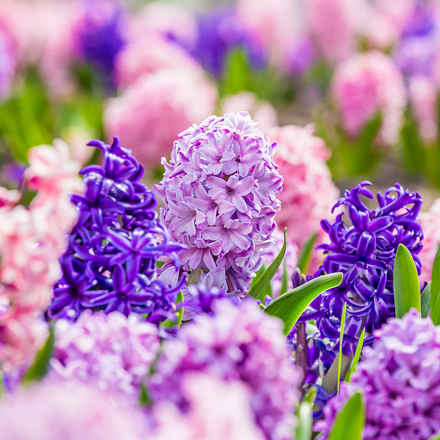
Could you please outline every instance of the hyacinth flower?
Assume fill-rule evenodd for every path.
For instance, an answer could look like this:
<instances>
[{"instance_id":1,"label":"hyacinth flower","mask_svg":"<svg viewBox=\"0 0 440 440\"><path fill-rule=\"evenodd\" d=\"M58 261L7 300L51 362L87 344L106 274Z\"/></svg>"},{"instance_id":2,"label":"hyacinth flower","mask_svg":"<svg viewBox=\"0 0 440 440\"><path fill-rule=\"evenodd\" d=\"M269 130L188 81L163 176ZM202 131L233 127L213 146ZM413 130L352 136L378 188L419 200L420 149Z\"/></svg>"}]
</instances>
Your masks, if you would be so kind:
<instances>
[{"instance_id":1,"label":"hyacinth flower","mask_svg":"<svg viewBox=\"0 0 440 440\"><path fill-rule=\"evenodd\" d=\"M265 55L259 41L252 34L237 15L234 10L226 8L221 8L198 17L197 36L193 49L189 51L200 64L212 74L217 77L221 77L223 73L225 61L228 54L231 50L238 48L244 49L249 59L250 65L255 69L263 69L266 64Z\"/></svg>"},{"instance_id":2,"label":"hyacinth flower","mask_svg":"<svg viewBox=\"0 0 440 440\"><path fill-rule=\"evenodd\" d=\"M404 439L425 440L433 438L440 432L440 369L438 360L440 356L440 329L432 324L430 319L421 319L417 311L413 310L400 319L392 319L383 328L376 332L376 341L373 347L367 347L363 357L351 379L351 383L344 383L337 397L331 400L324 410L324 418L315 425L315 430L321 432L320 439L327 439L337 414L342 408L349 397L356 391L362 391L365 407L365 425L362 438L366 440L381 439L393 440Z\"/></svg>"},{"instance_id":3,"label":"hyacinth flower","mask_svg":"<svg viewBox=\"0 0 440 440\"><path fill-rule=\"evenodd\" d=\"M343 282L337 287L328 291L315 300L309 312L304 315L302 319L315 319L321 340L326 342L326 348L323 352L324 365L330 366L338 350L341 319L344 303L347 305L345 327L342 346L344 354L353 356L361 333L365 327L367 334L365 343L372 343L372 332L382 326L389 318L394 316L393 270L395 257L399 244L404 244L410 251L419 274L421 266L418 255L422 249L423 232L417 218L423 201L419 194L410 192L397 183L382 193L377 194L377 207L371 210L361 198L374 199L374 195L368 188L372 183L365 181L346 191L344 195L335 205L333 209L345 208L346 212L339 212L332 224L328 219L321 222L322 229L329 235L330 243L319 245L326 256L318 272L343 272Z\"/></svg>"},{"instance_id":4,"label":"hyacinth flower","mask_svg":"<svg viewBox=\"0 0 440 440\"><path fill-rule=\"evenodd\" d=\"M261 265L263 251L271 245L272 234L276 226L274 218L281 205L277 197L282 187L282 179L273 160L276 144L269 141L257 127L247 113L234 113L219 117L213 116L181 133L173 148L170 161L163 160L165 171L162 181L154 188L164 202L161 217L173 240L183 244L186 248L181 255L183 271L190 273L191 279L204 281L209 287L215 286L235 295L245 294L253 275Z\"/></svg>"},{"instance_id":5,"label":"hyacinth flower","mask_svg":"<svg viewBox=\"0 0 440 440\"><path fill-rule=\"evenodd\" d=\"M147 315L149 321L163 321L173 311L177 293L183 280L175 285L167 285L159 279L156 272L157 260L167 255L178 266L176 253L182 247L171 242L165 229L158 220L155 212L156 198L141 182L144 169L128 150L121 146L116 137L111 146L99 141L92 141L88 145L100 149L103 155L103 165L90 165L81 170L86 189L84 194L74 194L71 200L79 212L79 218L70 235L68 248L60 260L62 278L55 284L52 302L48 311L48 318L59 318L76 319L85 309L102 310L108 313L116 310L128 316L131 312Z\"/></svg>"}]
</instances>

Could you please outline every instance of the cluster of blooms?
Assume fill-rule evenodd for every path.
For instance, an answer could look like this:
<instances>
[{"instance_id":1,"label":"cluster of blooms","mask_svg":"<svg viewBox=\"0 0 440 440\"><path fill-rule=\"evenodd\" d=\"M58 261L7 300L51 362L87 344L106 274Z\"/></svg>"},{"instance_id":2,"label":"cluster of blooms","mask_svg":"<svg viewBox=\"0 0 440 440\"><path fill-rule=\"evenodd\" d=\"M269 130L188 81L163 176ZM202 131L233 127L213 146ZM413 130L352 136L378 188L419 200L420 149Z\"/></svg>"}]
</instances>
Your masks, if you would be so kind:
<instances>
[{"instance_id":1,"label":"cluster of blooms","mask_svg":"<svg viewBox=\"0 0 440 440\"><path fill-rule=\"evenodd\" d=\"M341 410L349 396L358 390L362 392L366 408L365 425L363 436L364 440L383 439L429 439L440 431L440 371L438 360L440 353L440 331L429 319L421 319L417 312L413 310L402 319L392 319L376 334L377 338L373 348L366 348L362 360L353 376L350 384L344 383L339 395L330 401L324 412L324 419L316 424L316 429L324 434L319 438L327 438L336 416L337 412Z\"/></svg>"},{"instance_id":2,"label":"cluster of blooms","mask_svg":"<svg viewBox=\"0 0 440 440\"><path fill-rule=\"evenodd\" d=\"M289 439L292 435L294 408L298 397L296 389L300 376L289 358L289 353L282 333L281 322L265 315L255 302L244 300L237 308L228 301L219 301L214 305L215 316L201 315L191 324L181 329L177 339L168 341L164 344L162 355L156 366L156 374L150 379L149 388L154 402L170 401L184 413L190 411L191 399L185 394L184 380L187 376L197 372L206 373L227 382L241 381L251 391L250 404L256 423L263 433L266 439Z\"/></svg>"},{"instance_id":3,"label":"cluster of blooms","mask_svg":"<svg viewBox=\"0 0 440 440\"><path fill-rule=\"evenodd\" d=\"M110 394L104 393L80 383L72 382L47 381L25 389L5 398L0 401L0 430L3 440L57 440L61 439L72 440L80 438L86 440L107 440L111 439L126 440L142 439L142 432L145 428L141 413L134 408L128 408L119 406Z\"/></svg>"},{"instance_id":4,"label":"cluster of blooms","mask_svg":"<svg viewBox=\"0 0 440 440\"><path fill-rule=\"evenodd\" d=\"M20 193L14 191L0 190L0 251L1 258L0 271L0 298L1 302L0 321L0 362L6 371L28 362L44 338L46 328L40 318L50 301L52 286L59 275L57 260L65 248L65 235L75 221L76 213L69 203L68 194L80 188L80 180L76 177L77 165L69 159L67 146L62 143L56 143L55 147L43 146L33 148L29 154L30 167L26 170L24 181L28 188L38 193L27 208L19 204Z\"/></svg>"},{"instance_id":5,"label":"cluster of blooms","mask_svg":"<svg viewBox=\"0 0 440 440\"><path fill-rule=\"evenodd\" d=\"M406 103L406 93L402 75L389 57L379 51L372 51L366 53L358 54L338 66L334 75L332 86L332 92L335 103L341 114L342 125L349 135L356 136L362 129L377 113L381 113L382 123L378 141L385 145L391 145L396 143L399 132L401 120Z\"/></svg>"},{"instance_id":6,"label":"cluster of blooms","mask_svg":"<svg viewBox=\"0 0 440 440\"><path fill-rule=\"evenodd\" d=\"M400 243L404 244L412 254L419 274L421 265L418 256L422 248L423 233L417 219L422 203L421 195L403 189L401 185L397 183L382 193L377 194L378 207L370 210L360 198L374 199L374 195L368 188L370 182L363 182L350 190L346 190L345 195L336 204L333 209L344 208L332 223L327 220L321 222L322 227L329 237L331 243L319 245L326 255L320 270L328 273L343 272L343 282L336 288L328 291L319 297L312 305L316 312L316 322L322 338L327 338L335 348L338 342L343 305L347 304L345 331L343 339L343 349L346 354L353 354L361 331L364 326L369 334L378 328L388 319L394 315L393 270L395 256ZM346 223L345 210L347 211L349 223Z\"/></svg>"},{"instance_id":7,"label":"cluster of blooms","mask_svg":"<svg viewBox=\"0 0 440 440\"><path fill-rule=\"evenodd\" d=\"M95 140L88 145L99 148L103 154L103 165L89 165L81 171L86 188L83 195L76 194L72 196L72 203L79 209L79 218L70 235L68 248L61 258L62 277L55 285L51 304L48 313L49 317L63 317L75 320L85 309L104 310L108 313L117 310L127 315L131 312L149 315L148 319L152 321L160 321L167 318L167 313L173 313L178 286L170 286L158 279L156 272L156 261L163 256L171 256L177 264L175 253L182 248L170 242L166 231L159 222L155 213L156 201L154 195L140 182L144 169L128 151L120 145L119 141L116 137L111 146Z\"/></svg>"},{"instance_id":8,"label":"cluster of blooms","mask_svg":"<svg viewBox=\"0 0 440 440\"><path fill-rule=\"evenodd\" d=\"M273 155L276 144L271 144L258 128L246 112L217 117L213 116L183 132L174 144L170 162L163 160L165 172L162 180L155 188L165 205L161 212L161 217L172 238L187 247L181 254L184 271L196 271L204 277L214 278L213 285L232 293L243 294L249 285L252 274L261 266L261 253L269 243L275 226L274 217L280 206L277 196L281 192L282 180L273 161Z\"/></svg>"},{"instance_id":9,"label":"cluster of blooms","mask_svg":"<svg viewBox=\"0 0 440 440\"><path fill-rule=\"evenodd\" d=\"M159 440L172 440L178 438L184 440L221 440L225 439L232 440L252 439L257 440L264 440L264 436L255 424L249 404L250 399L249 390L239 382L230 382L226 383L208 374L199 373L190 375L183 380L182 389L189 402L189 411L183 416L175 407L164 404L160 405L154 412L159 427L154 433L154 439Z\"/></svg>"},{"instance_id":10,"label":"cluster of blooms","mask_svg":"<svg viewBox=\"0 0 440 440\"><path fill-rule=\"evenodd\" d=\"M338 198L338 191L333 183L325 161L330 157L323 140L313 135L313 126L301 127L290 125L282 127L273 128L269 133L272 139L278 142L278 147L274 158L279 168L279 172L285 178L283 190L280 195L281 209L277 216L277 222L282 227L287 227L288 236L298 248L301 248L311 235L320 232L319 223L321 219L327 216L331 208Z\"/></svg>"},{"instance_id":11,"label":"cluster of blooms","mask_svg":"<svg viewBox=\"0 0 440 440\"><path fill-rule=\"evenodd\" d=\"M93 384L104 391L120 392L132 397L137 400L141 383L148 374L150 367L156 356L159 348L159 340L156 327L149 323L141 321L138 316L134 315L127 317L117 312L106 315L102 313L85 311L75 323L64 320L59 320L56 325L56 342L53 357L51 361L51 373L53 378L78 381Z\"/></svg>"}]
</instances>

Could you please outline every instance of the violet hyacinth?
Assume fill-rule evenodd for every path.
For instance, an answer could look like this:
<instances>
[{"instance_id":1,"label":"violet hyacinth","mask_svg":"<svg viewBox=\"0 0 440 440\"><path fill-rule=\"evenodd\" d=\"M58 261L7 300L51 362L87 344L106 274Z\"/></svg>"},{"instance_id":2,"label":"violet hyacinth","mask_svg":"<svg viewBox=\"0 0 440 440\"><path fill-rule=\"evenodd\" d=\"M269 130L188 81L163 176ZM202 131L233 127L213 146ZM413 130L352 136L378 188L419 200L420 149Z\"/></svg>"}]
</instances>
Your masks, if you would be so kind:
<instances>
[{"instance_id":1,"label":"violet hyacinth","mask_svg":"<svg viewBox=\"0 0 440 440\"><path fill-rule=\"evenodd\" d=\"M251 66L255 69L260 69L264 68L266 63L265 56L261 44L249 31L233 9L221 8L202 15L198 19L198 32L196 42L194 47L191 51L192 55L199 61L202 66L215 76L219 77L223 74L224 64L227 56L230 51L234 49L241 48L247 53Z\"/></svg>"},{"instance_id":2,"label":"violet hyacinth","mask_svg":"<svg viewBox=\"0 0 440 440\"><path fill-rule=\"evenodd\" d=\"M421 319L414 309L401 319L392 319L380 330L375 333L376 341L373 348L365 348L363 358L352 377L351 384L344 383L338 396L331 400L324 410L324 419L316 424L315 429L322 432L320 439L327 438L336 416L337 412L341 410L349 396L358 390L362 392L365 404L365 426L362 439L367 440L379 439L396 440L404 439L419 440L428 440L440 432L440 368L438 360L440 356L440 328L434 326L429 318Z\"/></svg>"},{"instance_id":3,"label":"violet hyacinth","mask_svg":"<svg viewBox=\"0 0 440 440\"><path fill-rule=\"evenodd\" d=\"M229 293L243 294L249 285L252 275L261 265L261 253L270 243L271 235L275 228L274 216L281 206L277 197L282 187L282 179L272 158L276 144L270 142L256 126L247 113L235 113L219 117L213 116L181 133L173 148L170 163L163 159L165 171L162 181L155 188L165 205L161 212L161 216L173 239L181 243L187 248L181 255L184 271L192 272L210 285L224 289Z\"/></svg>"},{"instance_id":4,"label":"violet hyacinth","mask_svg":"<svg viewBox=\"0 0 440 440\"><path fill-rule=\"evenodd\" d=\"M331 243L319 245L326 255L320 270L328 273L343 272L343 279L340 285L320 296L312 306L317 312L310 315L311 320L315 318L322 337L330 339L330 347L337 347L340 329L340 320L344 304L347 304L345 331L343 342L344 354L353 354L361 331L364 326L369 333L378 328L388 319L394 315L393 270L395 257L399 244L404 244L409 250L414 259L418 271L420 274L420 261L418 255L422 248L423 233L417 219L422 203L421 195L403 189L401 185L397 183L382 194L377 194L377 208L371 210L360 198L374 199L374 195L368 188L372 183L364 181L352 189L346 191L344 195L335 205L333 210L344 207L348 214L349 225L345 223L346 219L344 211L339 213L333 223L323 219L321 226L328 235Z\"/></svg>"},{"instance_id":5,"label":"violet hyacinth","mask_svg":"<svg viewBox=\"0 0 440 440\"><path fill-rule=\"evenodd\" d=\"M156 261L163 256L171 257L173 263L178 264L176 253L182 247L169 241L168 234L158 220L155 212L156 200L153 194L140 181L144 170L138 161L114 138L112 146L94 140L88 144L99 149L103 152L103 165L89 165L81 171L86 188L84 195L76 194L72 196L72 203L79 209L79 219L71 233L68 248L60 260L63 277L55 284L52 302L48 311L48 317L75 319L86 309L103 310L108 313L116 310L126 315L132 312L142 314L148 314L149 321L160 321L167 318L174 309L174 304L179 286L170 286L159 280L156 271Z\"/></svg>"},{"instance_id":6,"label":"violet hyacinth","mask_svg":"<svg viewBox=\"0 0 440 440\"><path fill-rule=\"evenodd\" d=\"M170 401L184 413L190 411L190 401L184 391L183 386L186 378L195 373L206 373L229 383L237 381L243 383L251 392L250 404L256 423L262 431L266 440L284 440L291 439L294 419L294 409L298 399L297 386L301 375L293 364L282 331L282 325L279 320L266 315L253 300L245 300L237 307L224 300L216 302L214 309L214 316L201 315L193 323L181 328L177 338L166 342L163 347L163 352L156 366L156 374L152 376L148 388L155 403Z\"/></svg>"}]
</instances>

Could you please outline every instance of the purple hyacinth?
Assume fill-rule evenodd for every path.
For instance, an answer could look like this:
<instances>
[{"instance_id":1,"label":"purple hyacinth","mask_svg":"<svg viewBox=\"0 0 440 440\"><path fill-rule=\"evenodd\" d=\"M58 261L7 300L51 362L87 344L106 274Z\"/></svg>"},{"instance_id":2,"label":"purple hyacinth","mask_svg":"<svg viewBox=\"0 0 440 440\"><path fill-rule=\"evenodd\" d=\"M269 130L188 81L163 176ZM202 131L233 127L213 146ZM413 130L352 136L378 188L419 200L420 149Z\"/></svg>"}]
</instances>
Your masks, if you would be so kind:
<instances>
[{"instance_id":1,"label":"purple hyacinth","mask_svg":"<svg viewBox=\"0 0 440 440\"><path fill-rule=\"evenodd\" d=\"M149 372L151 366L157 355L159 348L159 338L156 327L149 323L142 321L136 314L126 317L118 312L114 312L107 315L100 313L94 313L88 310L74 323L64 320L57 321L56 328L56 342L53 357L51 361L51 378L75 380L98 387L105 391L119 392L135 400L138 399L140 386Z\"/></svg>"},{"instance_id":2,"label":"purple hyacinth","mask_svg":"<svg viewBox=\"0 0 440 440\"><path fill-rule=\"evenodd\" d=\"M315 312L308 318L315 319L322 338L327 338L330 342L326 362L327 366L331 362L339 343L340 323L344 302L347 306L343 350L345 354L353 354L361 332L365 326L368 335L394 315L393 272L394 260L399 244L404 244L409 250L420 274L420 261L417 255L422 249L423 232L417 220L422 203L421 195L403 189L398 182L383 193L377 193L377 207L371 210L360 198L374 199L374 195L368 188L372 183L364 181L352 189L346 191L344 195L335 205L333 210L344 207L348 215L347 219L344 211L338 213L333 223L327 220L321 222L322 229L329 235L330 243L319 245L326 255L319 271L328 273L343 272L343 281L339 286L322 295L311 305ZM371 336L367 336L366 343L371 342Z\"/></svg>"},{"instance_id":3,"label":"purple hyacinth","mask_svg":"<svg viewBox=\"0 0 440 440\"><path fill-rule=\"evenodd\" d=\"M173 239L181 243L187 248L181 255L184 271L192 272L192 279L202 278L210 287L215 286L225 290L229 293L244 294L250 283L251 276L261 265L262 252L270 243L272 233L276 227L274 217L281 205L277 197L282 187L282 179L273 160L273 155L276 144L270 142L256 126L247 113L236 113L219 117L213 116L183 132L175 142L170 162L163 160L165 172L162 180L155 189L164 202L161 216Z\"/></svg>"},{"instance_id":4,"label":"purple hyacinth","mask_svg":"<svg viewBox=\"0 0 440 440\"><path fill-rule=\"evenodd\" d=\"M126 33L125 12L118 1L99 0L95 1L85 0L84 12L76 30L76 47L78 52L85 61L89 63L97 69L112 86L113 84L113 74L117 56L126 44Z\"/></svg>"},{"instance_id":5,"label":"purple hyacinth","mask_svg":"<svg viewBox=\"0 0 440 440\"><path fill-rule=\"evenodd\" d=\"M227 56L230 51L237 48L242 48L248 56L250 64L254 69L261 69L265 67L266 63L266 58L261 45L249 32L236 14L234 10L229 8L222 8L203 14L198 17L198 34L195 46L191 51L193 56L199 61L202 66L215 76L219 77L223 74L224 64Z\"/></svg>"},{"instance_id":6,"label":"purple hyacinth","mask_svg":"<svg viewBox=\"0 0 440 440\"><path fill-rule=\"evenodd\" d=\"M62 278L55 284L52 302L48 311L49 318L65 318L76 319L85 309L102 310L108 313L116 310L126 315L130 313L148 314L149 321L160 321L167 318L175 309L176 294L182 282L172 286L161 281L156 274L156 264L159 258L167 256L178 265L176 253L182 247L169 241L167 232L158 220L155 212L156 198L141 182L144 169L128 150L122 147L116 137L111 146L99 141L93 141L88 144L99 149L103 154L103 165L89 165L81 171L86 189L84 194L72 195L72 203L79 209L79 218L70 235L68 249L60 259Z\"/></svg>"},{"instance_id":7,"label":"purple hyacinth","mask_svg":"<svg viewBox=\"0 0 440 440\"><path fill-rule=\"evenodd\" d=\"M301 374L293 364L283 335L281 321L267 316L253 300L244 300L238 307L225 300L214 303L214 316L200 315L193 323L181 328L177 338L166 342L163 346L163 353L156 366L156 374L152 376L148 388L155 403L170 401L184 412L188 411L189 400L185 394L182 386L186 378L195 373L205 373L227 382L239 381L248 387L251 393L251 406L256 422L267 440L284 440L291 439L294 419L294 411L298 397L297 388Z\"/></svg>"},{"instance_id":8,"label":"purple hyacinth","mask_svg":"<svg viewBox=\"0 0 440 440\"><path fill-rule=\"evenodd\" d=\"M415 309L400 319L392 319L380 330L375 333L376 338L373 348L367 347L364 352L363 358L352 377L351 384L344 383L338 396L331 400L324 410L324 419L316 424L315 429L322 432L320 439L327 439L337 413L341 410L349 396L359 389L363 394L366 409L365 426L362 439L367 440L385 439L390 440L410 439L415 440L427 440L440 432L440 328L433 325L430 319L421 319Z\"/></svg>"}]
</instances>

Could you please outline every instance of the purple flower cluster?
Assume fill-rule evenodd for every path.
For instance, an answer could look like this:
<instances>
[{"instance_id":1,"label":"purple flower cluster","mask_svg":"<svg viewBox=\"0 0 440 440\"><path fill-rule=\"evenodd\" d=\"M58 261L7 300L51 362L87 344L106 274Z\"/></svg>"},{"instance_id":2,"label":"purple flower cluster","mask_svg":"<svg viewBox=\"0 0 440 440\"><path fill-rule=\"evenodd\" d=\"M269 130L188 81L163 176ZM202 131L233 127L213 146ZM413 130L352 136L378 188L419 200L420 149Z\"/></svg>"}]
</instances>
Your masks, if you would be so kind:
<instances>
[{"instance_id":1,"label":"purple flower cluster","mask_svg":"<svg viewBox=\"0 0 440 440\"><path fill-rule=\"evenodd\" d=\"M345 194L335 205L333 209L346 208L337 215L333 223L323 219L321 226L328 235L331 243L319 245L326 255L319 271L328 273L343 272L343 280L340 286L323 294L312 304L317 313L313 317L316 321L322 337L329 339L333 348L339 343L340 323L344 303L347 304L345 331L343 342L343 349L346 354L354 353L361 331L365 327L369 333L378 328L389 318L394 316L393 272L394 261L398 246L402 243L410 250L420 274L420 262L417 255L422 249L423 232L417 220L422 202L421 195L403 189L398 182L383 193L377 193L377 208L371 209L361 200L362 196L368 199L374 199L374 194L367 188L372 184L365 181L350 190L346 190ZM347 210L348 220L344 217Z\"/></svg>"},{"instance_id":2,"label":"purple flower cluster","mask_svg":"<svg viewBox=\"0 0 440 440\"><path fill-rule=\"evenodd\" d=\"M429 319L421 319L416 311L411 311L402 319L392 319L380 330L375 333L376 340L373 348L367 347L364 352L363 360L359 364L350 384L344 383L338 396L331 400L324 410L324 419L316 424L316 429L324 434L319 438L327 438L337 414L342 408L350 395L359 389L363 393L366 409L365 426L362 439L367 440L379 439L396 440L403 439L426 440L440 432L440 365L438 361L440 357L440 328L434 326Z\"/></svg>"},{"instance_id":3,"label":"purple flower cluster","mask_svg":"<svg viewBox=\"0 0 440 440\"><path fill-rule=\"evenodd\" d=\"M243 294L249 285L252 274L261 266L261 253L270 242L272 232L276 227L274 217L281 205L277 197L282 187L282 179L273 160L273 155L276 144L270 142L256 126L247 113L236 113L219 117L213 116L183 132L175 142L170 162L163 160L165 171L163 179L156 187L157 192L164 202L161 217L172 238L187 247L181 255L184 271L197 271L199 276L210 279L208 285L219 287L230 293Z\"/></svg>"},{"instance_id":4,"label":"purple flower cluster","mask_svg":"<svg viewBox=\"0 0 440 440\"><path fill-rule=\"evenodd\" d=\"M159 222L155 213L156 201L154 194L140 182L144 171L139 163L115 138L111 146L99 141L93 141L88 144L99 149L103 154L103 165L89 165L81 171L86 189L83 195L76 194L72 196L72 203L79 209L79 219L70 235L68 249L60 259L62 278L55 284L52 302L48 311L49 318L62 318L75 319L86 309L102 310L106 312L119 311L127 316L131 312L149 315L148 320L157 322L167 318L175 308L176 293L181 286L169 286L157 278L156 267L158 259L164 256L170 257L177 264L176 252L182 247L170 242L167 232Z\"/></svg>"},{"instance_id":5,"label":"purple flower cluster","mask_svg":"<svg viewBox=\"0 0 440 440\"><path fill-rule=\"evenodd\" d=\"M147 375L159 349L159 339L156 327L149 323L141 321L137 315L126 317L118 312L114 312L108 315L86 311L81 316L75 323L65 320L59 320L56 325L56 341L54 355L51 361L51 376L55 377L92 384L105 391L120 392L137 400L139 393L139 387Z\"/></svg>"},{"instance_id":6,"label":"purple flower cluster","mask_svg":"<svg viewBox=\"0 0 440 440\"><path fill-rule=\"evenodd\" d=\"M126 32L125 13L118 1L109 1L105 0L91 1L86 1L83 15L79 21L75 36L75 43L76 49L84 60L92 65L109 80L112 85L113 82L113 74L117 56L126 43Z\"/></svg>"},{"instance_id":7,"label":"purple flower cluster","mask_svg":"<svg viewBox=\"0 0 440 440\"><path fill-rule=\"evenodd\" d=\"M261 45L251 34L242 22L233 9L225 8L222 8L206 13L198 17L198 32L195 45L191 52L195 59L206 69L216 77L220 77L223 73L225 60L230 51L234 49L241 48L245 51L249 59L251 66L255 69L261 69L265 67L266 63L266 58Z\"/></svg>"},{"instance_id":8,"label":"purple flower cluster","mask_svg":"<svg viewBox=\"0 0 440 440\"><path fill-rule=\"evenodd\" d=\"M154 401L159 402L169 400L184 412L188 411L189 402L182 388L185 378L194 373L200 372L211 375L227 382L240 381L251 390L251 406L257 424L264 434L266 439L292 439L294 409L298 398L297 391L300 375L289 358L289 354L281 328L281 322L268 316L252 301L244 300L238 308L227 301L219 301L214 305L215 316L201 315L193 323L182 328L177 339L166 342L163 347L163 353L157 364L157 371L148 387Z\"/></svg>"}]
</instances>

